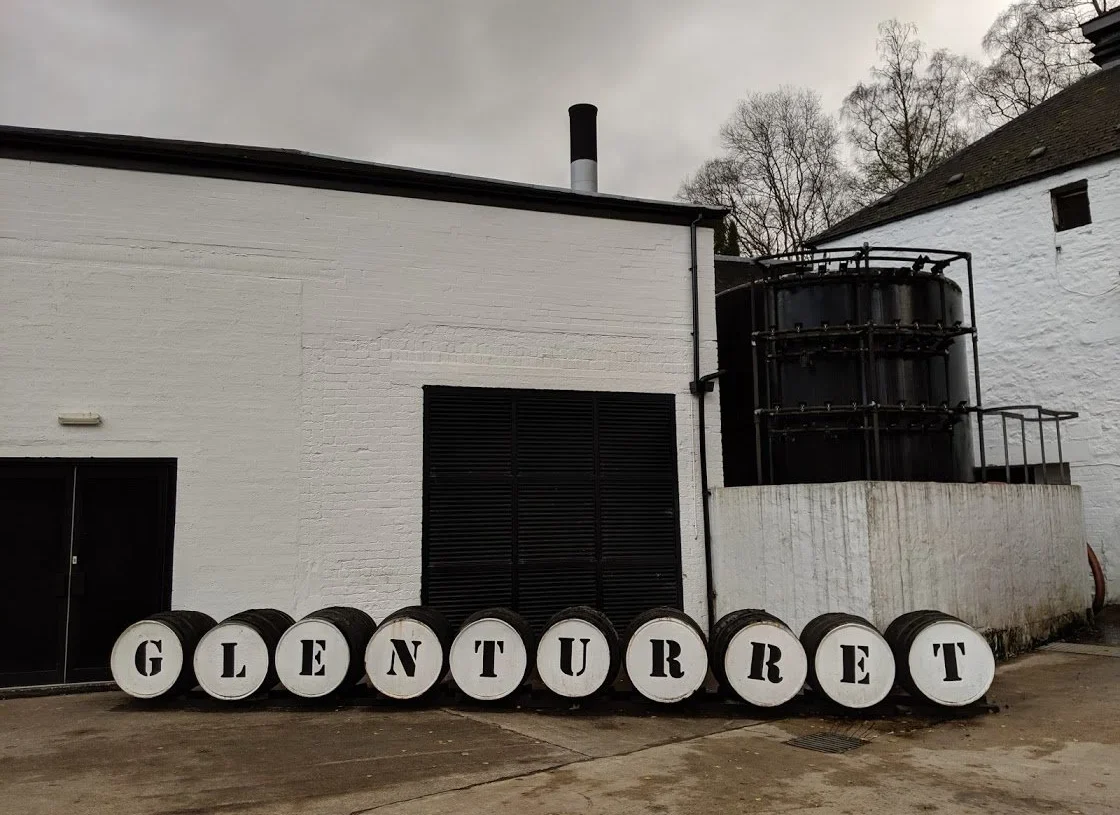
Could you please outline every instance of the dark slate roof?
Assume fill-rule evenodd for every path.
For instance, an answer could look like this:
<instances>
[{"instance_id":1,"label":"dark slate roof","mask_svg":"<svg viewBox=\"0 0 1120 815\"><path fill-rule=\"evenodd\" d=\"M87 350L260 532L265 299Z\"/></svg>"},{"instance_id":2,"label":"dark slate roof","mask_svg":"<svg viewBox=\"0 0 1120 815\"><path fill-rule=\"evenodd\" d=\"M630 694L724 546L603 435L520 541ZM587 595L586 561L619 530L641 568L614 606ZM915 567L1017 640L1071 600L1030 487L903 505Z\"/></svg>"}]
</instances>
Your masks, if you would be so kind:
<instances>
[{"instance_id":1,"label":"dark slate roof","mask_svg":"<svg viewBox=\"0 0 1120 815\"><path fill-rule=\"evenodd\" d=\"M699 217L701 225L712 227L726 215L724 210L683 203L648 200L415 169L307 153L296 150L219 144L0 125L0 158L114 168L148 172L220 178L455 202L624 220L687 225Z\"/></svg>"},{"instance_id":2,"label":"dark slate roof","mask_svg":"<svg viewBox=\"0 0 1120 815\"><path fill-rule=\"evenodd\" d=\"M1052 174L1120 152L1120 65L1095 72L960 151L922 176L850 216L811 240L812 245L834 240L869 228ZM1044 147L1045 151L1033 158L1031 152Z\"/></svg>"}]
</instances>

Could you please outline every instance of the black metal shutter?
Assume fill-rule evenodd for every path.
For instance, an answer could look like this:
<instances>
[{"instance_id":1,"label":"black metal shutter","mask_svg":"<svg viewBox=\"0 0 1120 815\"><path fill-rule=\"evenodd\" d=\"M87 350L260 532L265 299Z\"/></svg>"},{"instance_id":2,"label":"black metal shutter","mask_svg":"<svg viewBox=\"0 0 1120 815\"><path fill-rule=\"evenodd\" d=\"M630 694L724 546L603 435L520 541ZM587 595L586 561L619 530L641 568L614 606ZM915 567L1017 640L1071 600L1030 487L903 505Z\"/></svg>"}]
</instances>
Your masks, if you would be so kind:
<instances>
[{"instance_id":1,"label":"black metal shutter","mask_svg":"<svg viewBox=\"0 0 1120 815\"><path fill-rule=\"evenodd\" d=\"M681 605L681 590L674 402L673 395L426 387L424 426L425 448L422 600L442 610L456 625L470 613L490 605L512 606L538 627L553 613L574 603L601 607L620 627L641 611L657 605Z\"/></svg>"}]
</instances>

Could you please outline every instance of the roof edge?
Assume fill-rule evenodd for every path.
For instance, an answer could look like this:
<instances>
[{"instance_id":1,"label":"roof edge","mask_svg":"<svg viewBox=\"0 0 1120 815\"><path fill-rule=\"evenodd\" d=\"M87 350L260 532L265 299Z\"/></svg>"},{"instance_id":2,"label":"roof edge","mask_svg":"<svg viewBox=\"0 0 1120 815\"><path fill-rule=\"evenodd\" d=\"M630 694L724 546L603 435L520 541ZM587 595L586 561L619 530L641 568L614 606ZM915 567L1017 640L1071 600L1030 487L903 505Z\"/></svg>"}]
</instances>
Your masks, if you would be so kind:
<instances>
[{"instance_id":1,"label":"roof edge","mask_svg":"<svg viewBox=\"0 0 1120 815\"><path fill-rule=\"evenodd\" d=\"M909 219L916 216L941 209L945 209L966 201L973 200L1011 188L1063 173L1076 168L1110 160L1120 155L1120 147L1111 151L988 187L977 191L941 202L914 209L867 224L834 232L827 230L811 238L805 245L810 248L816 248L821 241L831 241ZM865 209L876 206L874 202L856 211L853 215Z\"/></svg>"},{"instance_id":2,"label":"roof edge","mask_svg":"<svg viewBox=\"0 0 1120 815\"><path fill-rule=\"evenodd\" d=\"M0 158L51 163L267 183L573 215L620 220L685 225L716 226L726 214L725 210L691 204L571 191L567 189L403 167L314 154L290 149L231 145L145 137L0 125Z\"/></svg>"}]
</instances>

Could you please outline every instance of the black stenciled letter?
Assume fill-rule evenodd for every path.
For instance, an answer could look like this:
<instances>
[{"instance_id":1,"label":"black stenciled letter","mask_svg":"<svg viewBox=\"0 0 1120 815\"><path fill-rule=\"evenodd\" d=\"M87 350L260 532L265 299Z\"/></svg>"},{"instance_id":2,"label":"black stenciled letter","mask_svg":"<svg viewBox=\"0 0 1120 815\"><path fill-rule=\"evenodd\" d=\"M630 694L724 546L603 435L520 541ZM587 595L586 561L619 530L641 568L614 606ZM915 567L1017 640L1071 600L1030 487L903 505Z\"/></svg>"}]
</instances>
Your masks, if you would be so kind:
<instances>
[{"instance_id":1,"label":"black stenciled letter","mask_svg":"<svg viewBox=\"0 0 1120 815\"><path fill-rule=\"evenodd\" d=\"M222 643L223 655L223 665L222 678L242 678L246 676L246 666L242 666L238 671L235 664L235 654L236 642Z\"/></svg>"},{"instance_id":2,"label":"black stenciled letter","mask_svg":"<svg viewBox=\"0 0 1120 815\"><path fill-rule=\"evenodd\" d=\"M842 675L841 682L852 684L870 684L870 675L866 668L866 659L869 655L869 646L861 646L842 644ZM862 677L856 678L857 669L862 673ZM857 659L857 652L863 655Z\"/></svg>"},{"instance_id":3,"label":"black stenciled letter","mask_svg":"<svg viewBox=\"0 0 1120 815\"><path fill-rule=\"evenodd\" d=\"M157 654L162 654L162 640L144 640L138 647L135 654L135 667L141 676L155 676L161 672L163 659L159 656L148 657L148 646L151 645Z\"/></svg>"},{"instance_id":4,"label":"black stenciled letter","mask_svg":"<svg viewBox=\"0 0 1120 815\"><path fill-rule=\"evenodd\" d=\"M496 678L495 667L495 652L504 653L504 641L486 640L476 640L474 650L477 654L481 647L482 653L482 671L479 677L486 678Z\"/></svg>"},{"instance_id":5,"label":"black stenciled letter","mask_svg":"<svg viewBox=\"0 0 1120 815\"><path fill-rule=\"evenodd\" d=\"M587 664L588 645L591 639L585 638L579 638L582 645L582 665L578 671L573 671L573 662L574 638L563 637L559 638L560 646L560 668L563 673L569 676L580 676L586 671Z\"/></svg>"},{"instance_id":6,"label":"black stenciled letter","mask_svg":"<svg viewBox=\"0 0 1120 815\"><path fill-rule=\"evenodd\" d=\"M387 675L396 676L395 663L399 659L404 673L409 677L414 677L416 669L416 660L421 641L412 641L412 649L410 653L407 641L399 639L390 639L393 649L391 660Z\"/></svg>"},{"instance_id":7,"label":"black stenciled letter","mask_svg":"<svg viewBox=\"0 0 1120 815\"><path fill-rule=\"evenodd\" d=\"M652 664L651 677L666 677L666 667L668 671L668 676L677 679L684 677L684 672L679 660L682 650L680 643L674 640L651 639L652 651Z\"/></svg>"},{"instance_id":8,"label":"black stenciled letter","mask_svg":"<svg viewBox=\"0 0 1120 815\"><path fill-rule=\"evenodd\" d=\"M957 648L959 647L961 655L965 655L965 644L962 642L952 642L948 643L933 643L933 655L937 656L940 650L944 659L945 673L944 681L949 682L963 681L959 671L959 666L957 656Z\"/></svg>"},{"instance_id":9,"label":"black stenciled letter","mask_svg":"<svg viewBox=\"0 0 1120 815\"><path fill-rule=\"evenodd\" d=\"M782 655L781 649L777 645L751 641L752 653L750 671L748 675L748 679L761 681L765 680L775 684L783 681L778 663ZM765 667L766 675L762 674Z\"/></svg>"},{"instance_id":10,"label":"black stenciled letter","mask_svg":"<svg viewBox=\"0 0 1120 815\"><path fill-rule=\"evenodd\" d=\"M317 640L303 639L302 644L302 663L300 676L325 676L325 667L322 660L322 655L325 650L326 644L325 640Z\"/></svg>"}]
</instances>

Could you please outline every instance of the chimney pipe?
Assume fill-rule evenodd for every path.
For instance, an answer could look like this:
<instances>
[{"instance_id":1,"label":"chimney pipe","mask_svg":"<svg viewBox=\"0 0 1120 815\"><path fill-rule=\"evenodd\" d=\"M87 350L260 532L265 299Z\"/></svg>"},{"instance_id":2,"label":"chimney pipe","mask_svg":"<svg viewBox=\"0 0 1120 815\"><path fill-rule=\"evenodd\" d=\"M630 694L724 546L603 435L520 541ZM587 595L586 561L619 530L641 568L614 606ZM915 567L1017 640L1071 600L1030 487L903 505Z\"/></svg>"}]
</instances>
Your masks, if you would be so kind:
<instances>
[{"instance_id":1,"label":"chimney pipe","mask_svg":"<svg viewBox=\"0 0 1120 815\"><path fill-rule=\"evenodd\" d=\"M1082 35L1092 43L1091 53L1093 61L1103 69L1113 67L1120 63L1120 7L1088 21L1080 26Z\"/></svg>"},{"instance_id":2,"label":"chimney pipe","mask_svg":"<svg viewBox=\"0 0 1120 815\"><path fill-rule=\"evenodd\" d=\"M596 123L597 109L594 105L585 103L573 105L569 108L570 127L571 177L571 189L575 191L588 192L597 192L597 146Z\"/></svg>"}]
</instances>

